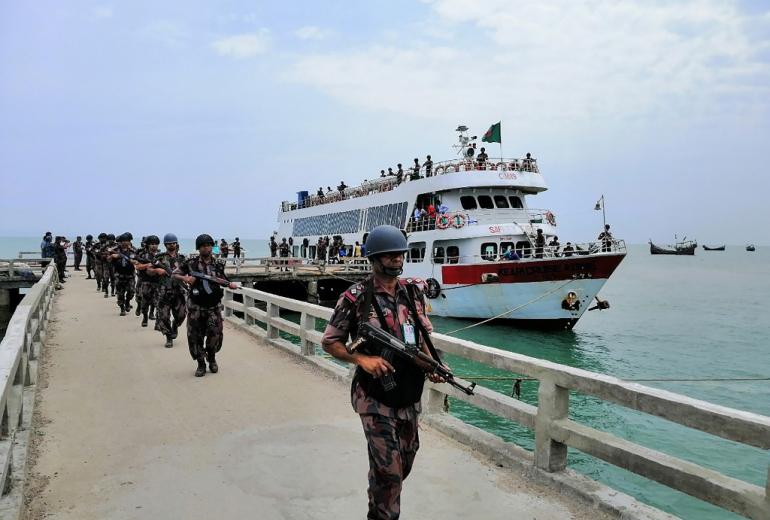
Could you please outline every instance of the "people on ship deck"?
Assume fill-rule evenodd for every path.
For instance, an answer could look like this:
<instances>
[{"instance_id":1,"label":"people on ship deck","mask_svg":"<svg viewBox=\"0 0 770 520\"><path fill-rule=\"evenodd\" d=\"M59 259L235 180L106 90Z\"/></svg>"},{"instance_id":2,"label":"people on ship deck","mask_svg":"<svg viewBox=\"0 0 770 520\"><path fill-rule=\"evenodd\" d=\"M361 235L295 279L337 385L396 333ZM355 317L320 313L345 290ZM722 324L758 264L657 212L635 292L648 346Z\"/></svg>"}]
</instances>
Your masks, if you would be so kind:
<instances>
[{"instance_id":1,"label":"people on ship deck","mask_svg":"<svg viewBox=\"0 0 770 520\"><path fill-rule=\"evenodd\" d=\"M543 258L543 254L544 248L546 241L545 237L541 228L537 228L537 234L535 238L535 258Z\"/></svg>"},{"instance_id":2,"label":"people on ship deck","mask_svg":"<svg viewBox=\"0 0 770 520\"><path fill-rule=\"evenodd\" d=\"M501 257L501 259L510 261L514 261L522 259L520 257L513 248L512 246L508 246L506 250Z\"/></svg>"},{"instance_id":3,"label":"people on ship deck","mask_svg":"<svg viewBox=\"0 0 770 520\"><path fill-rule=\"evenodd\" d=\"M432 177L433 162L430 155L427 155L427 159L424 163L423 166L425 167L426 177Z\"/></svg>"},{"instance_id":4,"label":"people on ship deck","mask_svg":"<svg viewBox=\"0 0 770 520\"><path fill-rule=\"evenodd\" d=\"M598 238L602 243L602 252L610 252L612 248L612 243L613 237L610 231L610 225L605 223L604 231L599 234Z\"/></svg>"},{"instance_id":5,"label":"people on ship deck","mask_svg":"<svg viewBox=\"0 0 770 520\"><path fill-rule=\"evenodd\" d=\"M380 175L381 178L385 178L386 176L385 170L383 170L385 169L381 170Z\"/></svg>"},{"instance_id":6,"label":"people on ship deck","mask_svg":"<svg viewBox=\"0 0 770 520\"><path fill-rule=\"evenodd\" d=\"M553 236L552 240L548 243L549 246L555 257L556 256L560 256L559 252L560 244L558 240L558 236Z\"/></svg>"},{"instance_id":7,"label":"people on ship deck","mask_svg":"<svg viewBox=\"0 0 770 520\"><path fill-rule=\"evenodd\" d=\"M345 183L344 181L341 181L337 188L337 189L340 193L340 194L344 196L344 192L347 187L348 187Z\"/></svg>"},{"instance_id":8,"label":"people on ship deck","mask_svg":"<svg viewBox=\"0 0 770 520\"><path fill-rule=\"evenodd\" d=\"M479 165L484 165L488 160L488 156L486 152L484 147L480 148L480 152L477 157L477 161Z\"/></svg>"},{"instance_id":9,"label":"people on ship deck","mask_svg":"<svg viewBox=\"0 0 770 520\"><path fill-rule=\"evenodd\" d=\"M322 199L325 197L324 192L322 187L319 187L318 191L317 192L317 196Z\"/></svg>"},{"instance_id":10,"label":"people on ship deck","mask_svg":"<svg viewBox=\"0 0 770 520\"><path fill-rule=\"evenodd\" d=\"M567 242L564 248L563 249L563 256L566 257L570 257L572 256L574 251L575 251L571 243L572 242Z\"/></svg>"}]
</instances>

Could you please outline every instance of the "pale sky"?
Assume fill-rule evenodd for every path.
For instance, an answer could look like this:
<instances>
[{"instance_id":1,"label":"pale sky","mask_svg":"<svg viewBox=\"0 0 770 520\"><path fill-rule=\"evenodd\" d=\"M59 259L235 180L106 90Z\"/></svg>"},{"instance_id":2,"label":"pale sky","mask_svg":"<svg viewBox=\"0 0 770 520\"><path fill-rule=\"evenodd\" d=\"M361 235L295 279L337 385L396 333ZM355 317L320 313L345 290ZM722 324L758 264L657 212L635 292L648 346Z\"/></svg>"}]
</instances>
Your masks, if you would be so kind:
<instances>
[{"instance_id":1,"label":"pale sky","mask_svg":"<svg viewBox=\"0 0 770 520\"><path fill-rule=\"evenodd\" d=\"M278 202L296 198L295 191L376 177L380 169L430 154L437 160L453 158L454 127L466 123L479 136L494 122L502 121L503 152L508 158L533 153L551 190L529 200L532 207L551 209L557 218L562 242L596 237L602 216L592 208L601 194L606 196L608 217L616 236L634 243L671 240L676 232L709 244L770 244L768 147L770 135L770 5L760 2L720 0L634 1L462 0L338 2L142 1L109 2L0 0L0 235L82 234L131 230L136 234L175 232L182 237L207 232L217 236L266 237L276 228Z\"/></svg>"}]
</instances>

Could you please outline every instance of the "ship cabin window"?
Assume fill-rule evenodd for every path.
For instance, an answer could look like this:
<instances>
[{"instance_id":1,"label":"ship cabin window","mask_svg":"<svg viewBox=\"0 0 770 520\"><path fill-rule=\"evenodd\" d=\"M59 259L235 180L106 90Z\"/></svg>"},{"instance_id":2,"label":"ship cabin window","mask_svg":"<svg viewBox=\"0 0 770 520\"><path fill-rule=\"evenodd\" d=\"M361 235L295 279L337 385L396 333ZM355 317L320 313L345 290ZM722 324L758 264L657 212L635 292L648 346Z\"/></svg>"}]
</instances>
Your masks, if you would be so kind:
<instances>
[{"instance_id":1,"label":"ship cabin window","mask_svg":"<svg viewBox=\"0 0 770 520\"><path fill-rule=\"evenodd\" d=\"M448 246L446 250L447 256L447 264L457 264L459 261L459 246Z\"/></svg>"},{"instance_id":2,"label":"ship cabin window","mask_svg":"<svg viewBox=\"0 0 770 520\"><path fill-rule=\"evenodd\" d=\"M432 259L434 264L441 264L445 263L445 251L444 247L439 246L433 248L433 255Z\"/></svg>"},{"instance_id":3,"label":"ship cabin window","mask_svg":"<svg viewBox=\"0 0 770 520\"><path fill-rule=\"evenodd\" d=\"M505 254L509 249L511 250L515 250L515 244L512 242L504 241L500 243L500 248L499 250L501 255Z\"/></svg>"},{"instance_id":4,"label":"ship cabin window","mask_svg":"<svg viewBox=\"0 0 770 520\"><path fill-rule=\"evenodd\" d=\"M312 245L308 247L309 253L309 258L313 259L316 258L316 248L317 246Z\"/></svg>"},{"instance_id":5,"label":"ship cabin window","mask_svg":"<svg viewBox=\"0 0 770 520\"><path fill-rule=\"evenodd\" d=\"M415 242L408 245L409 248L406 261L412 263L418 263L422 262L425 254L426 244L425 242Z\"/></svg>"},{"instance_id":6,"label":"ship cabin window","mask_svg":"<svg viewBox=\"0 0 770 520\"><path fill-rule=\"evenodd\" d=\"M497 256L497 243L491 242L482 243L481 248L481 259L488 261L494 261Z\"/></svg>"},{"instance_id":7,"label":"ship cabin window","mask_svg":"<svg viewBox=\"0 0 770 520\"><path fill-rule=\"evenodd\" d=\"M470 210L477 209L477 205L475 197L470 195L460 196L461 207L465 210Z\"/></svg>"},{"instance_id":8,"label":"ship cabin window","mask_svg":"<svg viewBox=\"0 0 770 520\"><path fill-rule=\"evenodd\" d=\"M494 207L493 201L491 197L487 195L479 195L478 198L479 206L483 209L493 209Z\"/></svg>"},{"instance_id":9,"label":"ship cabin window","mask_svg":"<svg viewBox=\"0 0 770 520\"><path fill-rule=\"evenodd\" d=\"M532 253L531 245L529 241L518 241L515 248L518 255L522 258L527 258L531 257Z\"/></svg>"},{"instance_id":10,"label":"ship cabin window","mask_svg":"<svg viewBox=\"0 0 770 520\"><path fill-rule=\"evenodd\" d=\"M508 197L510 202L510 206L513 208L519 209L523 209L523 205L521 199L517 196L513 196L513 195Z\"/></svg>"},{"instance_id":11,"label":"ship cabin window","mask_svg":"<svg viewBox=\"0 0 770 520\"><path fill-rule=\"evenodd\" d=\"M300 246L296 245L294 245L292 249L293 249L292 255L293 257L297 257L299 256Z\"/></svg>"},{"instance_id":12,"label":"ship cabin window","mask_svg":"<svg viewBox=\"0 0 770 520\"><path fill-rule=\"evenodd\" d=\"M504 195L494 195L494 200L496 207L501 209L505 209L509 208L509 204L508 201Z\"/></svg>"}]
</instances>

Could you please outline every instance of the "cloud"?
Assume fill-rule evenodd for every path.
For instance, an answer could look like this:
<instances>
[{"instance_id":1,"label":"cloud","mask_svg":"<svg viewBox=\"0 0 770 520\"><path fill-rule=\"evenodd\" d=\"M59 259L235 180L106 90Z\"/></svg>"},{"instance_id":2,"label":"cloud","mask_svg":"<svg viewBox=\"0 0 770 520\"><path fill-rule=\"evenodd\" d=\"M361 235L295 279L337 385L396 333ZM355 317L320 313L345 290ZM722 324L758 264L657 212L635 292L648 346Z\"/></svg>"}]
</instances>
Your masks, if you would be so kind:
<instances>
[{"instance_id":1,"label":"cloud","mask_svg":"<svg viewBox=\"0 0 770 520\"><path fill-rule=\"evenodd\" d=\"M96 6L92 11L92 17L95 19L104 19L111 18L114 13L112 8L108 6Z\"/></svg>"},{"instance_id":2,"label":"cloud","mask_svg":"<svg viewBox=\"0 0 770 520\"><path fill-rule=\"evenodd\" d=\"M663 114L684 117L766 110L770 96L770 17L744 14L735 3L718 0L686 0L669 4L599 0L590 2L522 0L478 0L470 10L466 0L434 0L430 22L454 39L436 38L423 32L416 36L405 34L393 44L375 43L365 48L307 55L297 59L289 77L317 88L347 104L426 117L449 117L448 112L473 113L487 118L505 115L509 120L544 119L555 121L602 118L651 118Z\"/></svg>"},{"instance_id":3,"label":"cloud","mask_svg":"<svg viewBox=\"0 0 770 520\"><path fill-rule=\"evenodd\" d=\"M177 49L185 47L188 43L190 39L190 32L187 27L175 21L163 20L157 20L149 23L140 29L138 33L141 38L156 42L173 49Z\"/></svg>"},{"instance_id":4,"label":"cloud","mask_svg":"<svg viewBox=\"0 0 770 520\"><path fill-rule=\"evenodd\" d=\"M298 38L302 40L323 40L328 38L334 34L334 32L330 30L321 28L316 26L304 26L294 31L294 35Z\"/></svg>"},{"instance_id":5,"label":"cloud","mask_svg":"<svg viewBox=\"0 0 770 520\"><path fill-rule=\"evenodd\" d=\"M211 45L216 52L221 55L240 59L252 57L264 53L269 49L270 43L270 35L268 30L263 28L256 32L236 35L225 37L214 41Z\"/></svg>"}]
</instances>

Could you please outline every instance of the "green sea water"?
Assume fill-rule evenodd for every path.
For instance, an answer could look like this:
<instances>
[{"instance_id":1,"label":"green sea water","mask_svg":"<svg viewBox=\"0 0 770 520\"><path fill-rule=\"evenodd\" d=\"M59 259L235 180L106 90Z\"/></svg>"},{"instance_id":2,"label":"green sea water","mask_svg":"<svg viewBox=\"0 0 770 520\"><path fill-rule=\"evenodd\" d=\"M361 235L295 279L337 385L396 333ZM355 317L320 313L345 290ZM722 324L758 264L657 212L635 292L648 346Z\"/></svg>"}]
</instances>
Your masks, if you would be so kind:
<instances>
[{"instance_id":1,"label":"green sea water","mask_svg":"<svg viewBox=\"0 0 770 520\"><path fill-rule=\"evenodd\" d=\"M658 382L645 384L735 408L770 415L770 381L724 382L710 379L770 377L770 320L766 316L766 295L770 294L770 248L760 246L755 253L746 252L742 246L729 246L725 252L698 251L694 257L650 256L647 246L631 246L629 254L600 294L611 303L611 310L587 312L573 332L538 332L514 329L504 325L487 324L458 333L459 337L494 347L626 379L706 379L702 382ZM570 417L575 420L649 447L708 467L760 486L764 486L770 460L767 452L727 441L580 394L570 396ZM652 505L686 519L710 520L739 518L727 512L573 450L569 458L570 467ZM461 402L452 401L451 414L530 450L535 439L529 430ZM18 250L37 250L39 239L0 239L0 258L15 256ZM510 376L504 372L461 360L449 358L455 373L494 376ZM433 318L436 331L445 332L471 324L464 320ZM242 240L249 256L264 256L267 252L265 240ZM537 403L537 382L522 382L522 401ZM511 381L479 381L479 384L509 395L511 391ZM193 240L182 240L182 248L190 252Z\"/></svg>"}]
</instances>

